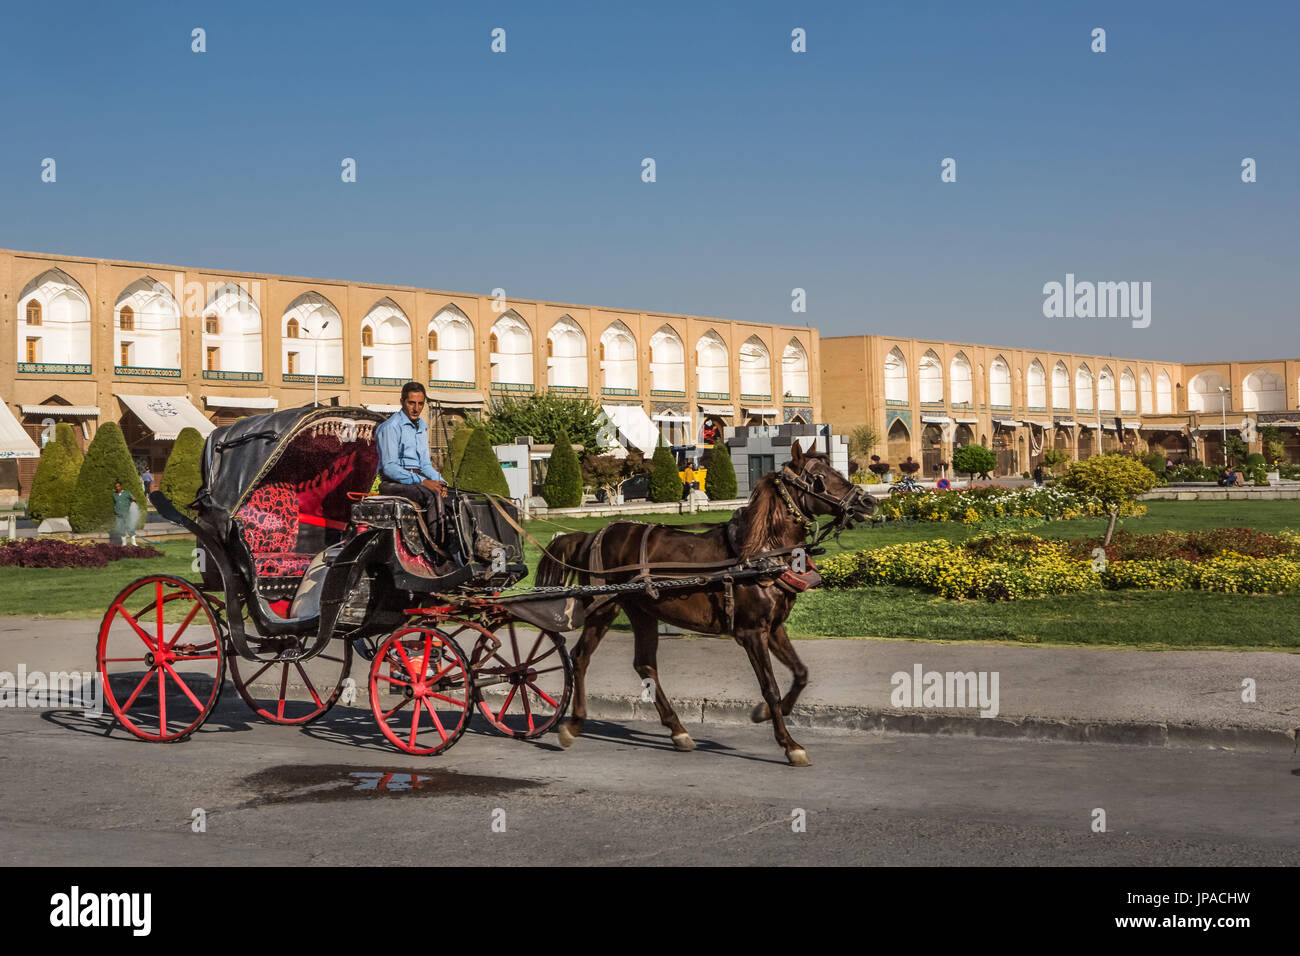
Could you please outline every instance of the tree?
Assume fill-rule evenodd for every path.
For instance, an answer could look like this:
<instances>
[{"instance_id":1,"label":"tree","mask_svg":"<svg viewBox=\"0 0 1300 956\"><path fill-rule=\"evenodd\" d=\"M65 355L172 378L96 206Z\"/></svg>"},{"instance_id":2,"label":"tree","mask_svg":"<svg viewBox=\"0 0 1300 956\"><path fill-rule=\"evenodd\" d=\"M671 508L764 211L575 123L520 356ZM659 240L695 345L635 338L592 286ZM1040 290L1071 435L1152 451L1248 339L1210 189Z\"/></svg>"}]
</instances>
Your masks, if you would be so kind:
<instances>
[{"instance_id":1,"label":"tree","mask_svg":"<svg viewBox=\"0 0 1300 956\"><path fill-rule=\"evenodd\" d=\"M1121 506L1153 488L1156 481L1154 473L1138 461L1119 453L1106 453L1072 464L1060 483L1068 489L1098 498L1110 512L1110 519L1103 544L1108 546L1112 537Z\"/></svg>"},{"instance_id":2,"label":"tree","mask_svg":"<svg viewBox=\"0 0 1300 956\"><path fill-rule=\"evenodd\" d=\"M1266 426L1259 430L1266 460L1270 466L1274 466L1285 457L1285 439L1281 429L1275 426Z\"/></svg>"},{"instance_id":3,"label":"tree","mask_svg":"<svg viewBox=\"0 0 1300 956\"><path fill-rule=\"evenodd\" d=\"M710 500L728 500L736 498L738 494L738 486L735 468L725 441L720 439L714 444L706 474L704 491Z\"/></svg>"},{"instance_id":4,"label":"tree","mask_svg":"<svg viewBox=\"0 0 1300 956\"><path fill-rule=\"evenodd\" d=\"M674 456L661 439L652 459L649 487L649 495L651 501L660 503L678 501L682 499L683 485Z\"/></svg>"},{"instance_id":5,"label":"tree","mask_svg":"<svg viewBox=\"0 0 1300 956\"><path fill-rule=\"evenodd\" d=\"M54 517L67 517L78 477L79 461L71 460L66 446L57 439L46 443L42 451L29 496L27 513L30 518L38 521Z\"/></svg>"},{"instance_id":6,"label":"tree","mask_svg":"<svg viewBox=\"0 0 1300 956\"><path fill-rule=\"evenodd\" d=\"M1042 464L1050 473L1054 473L1056 468L1069 462L1071 457L1063 450L1054 448L1045 450L1042 457Z\"/></svg>"},{"instance_id":7,"label":"tree","mask_svg":"<svg viewBox=\"0 0 1300 956\"><path fill-rule=\"evenodd\" d=\"M178 435L165 465L159 488L161 493L179 509L187 510L196 497L201 481L201 462L205 439L193 427L185 427Z\"/></svg>"},{"instance_id":8,"label":"tree","mask_svg":"<svg viewBox=\"0 0 1300 956\"><path fill-rule=\"evenodd\" d=\"M486 428L472 428L463 455L454 473L454 483L459 490L493 494L508 498L510 492L504 474L494 451Z\"/></svg>"},{"instance_id":9,"label":"tree","mask_svg":"<svg viewBox=\"0 0 1300 956\"><path fill-rule=\"evenodd\" d=\"M1234 467L1242 467L1249 453L1248 445L1237 433L1229 433L1227 437L1226 447L1228 460Z\"/></svg>"},{"instance_id":10,"label":"tree","mask_svg":"<svg viewBox=\"0 0 1300 956\"><path fill-rule=\"evenodd\" d=\"M861 468L869 468L871 452L880 444L880 434L874 426L867 424L855 426L851 431L849 437L849 458Z\"/></svg>"},{"instance_id":11,"label":"tree","mask_svg":"<svg viewBox=\"0 0 1300 956\"><path fill-rule=\"evenodd\" d=\"M982 445L972 443L960 447L955 450L953 457L953 469L959 474L967 474L973 478L976 474L987 474L996 469L996 457L994 453Z\"/></svg>"},{"instance_id":12,"label":"tree","mask_svg":"<svg viewBox=\"0 0 1300 956\"><path fill-rule=\"evenodd\" d=\"M100 425L87 451L78 476L68 516L72 529L79 533L104 530L112 526L114 518L113 494L115 481L120 481L125 489L131 493L139 508L142 522L145 515L146 501L143 487L118 424L110 421Z\"/></svg>"},{"instance_id":13,"label":"tree","mask_svg":"<svg viewBox=\"0 0 1300 956\"><path fill-rule=\"evenodd\" d=\"M569 508L581 505L582 497L582 480L577 456L569 439L568 432L561 428L554 444L545 481L542 490L542 495L550 508Z\"/></svg>"},{"instance_id":14,"label":"tree","mask_svg":"<svg viewBox=\"0 0 1300 956\"><path fill-rule=\"evenodd\" d=\"M555 444L562 429L569 435L571 441L584 447L584 454L595 451L600 427L596 422L602 410L588 399L546 392L531 394L524 398L506 397L493 399L485 425L492 444L512 444L519 436L531 436L536 443Z\"/></svg>"},{"instance_id":15,"label":"tree","mask_svg":"<svg viewBox=\"0 0 1300 956\"><path fill-rule=\"evenodd\" d=\"M589 455L581 463L582 478L586 485L596 491L604 489L611 500L620 492L624 483L631 478L648 472L642 453L638 451L630 451L626 457L620 458L613 455Z\"/></svg>"}]
</instances>

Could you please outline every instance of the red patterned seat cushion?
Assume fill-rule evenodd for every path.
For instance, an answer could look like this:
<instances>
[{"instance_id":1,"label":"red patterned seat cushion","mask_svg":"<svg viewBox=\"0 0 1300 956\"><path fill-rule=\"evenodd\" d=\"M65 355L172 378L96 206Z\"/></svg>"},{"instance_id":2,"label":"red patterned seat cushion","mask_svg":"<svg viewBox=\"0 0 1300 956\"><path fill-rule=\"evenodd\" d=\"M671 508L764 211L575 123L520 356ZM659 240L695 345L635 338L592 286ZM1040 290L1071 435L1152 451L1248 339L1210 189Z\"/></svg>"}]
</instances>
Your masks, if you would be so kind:
<instances>
[{"instance_id":1,"label":"red patterned seat cushion","mask_svg":"<svg viewBox=\"0 0 1300 956\"><path fill-rule=\"evenodd\" d=\"M293 552L298 536L298 499L295 490L289 485L269 484L257 488L237 513L245 539L254 558L256 572L259 576L299 576L304 573L312 556Z\"/></svg>"}]
</instances>

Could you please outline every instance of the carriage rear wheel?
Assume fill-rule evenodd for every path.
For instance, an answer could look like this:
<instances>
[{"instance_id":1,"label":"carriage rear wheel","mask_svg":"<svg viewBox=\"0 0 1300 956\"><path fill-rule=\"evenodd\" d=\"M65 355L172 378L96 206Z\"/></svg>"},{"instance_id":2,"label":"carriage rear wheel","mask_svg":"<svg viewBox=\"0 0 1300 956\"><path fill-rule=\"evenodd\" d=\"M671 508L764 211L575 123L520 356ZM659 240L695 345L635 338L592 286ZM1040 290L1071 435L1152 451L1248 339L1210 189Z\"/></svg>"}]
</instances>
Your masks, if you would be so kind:
<instances>
[{"instance_id":1,"label":"carriage rear wheel","mask_svg":"<svg viewBox=\"0 0 1300 956\"><path fill-rule=\"evenodd\" d=\"M352 665L352 645L348 640L337 643L333 642L318 654L305 660L245 661L235 654L229 656L230 673L236 689L246 704L262 718L273 723L285 725L304 725L321 717L333 707L343 692ZM294 642L301 646L302 640L295 637Z\"/></svg>"},{"instance_id":2,"label":"carriage rear wheel","mask_svg":"<svg viewBox=\"0 0 1300 956\"><path fill-rule=\"evenodd\" d=\"M207 719L218 701L223 683L225 654L223 626L218 613L195 585L171 575L151 575L128 584L114 599L101 622L97 644L97 665L105 700L122 726L141 739L159 742L175 742L187 738Z\"/></svg>"},{"instance_id":3,"label":"carriage rear wheel","mask_svg":"<svg viewBox=\"0 0 1300 956\"><path fill-rule=\"evenodd\" d=\"M371 709L384 736L401 751L418 755L430 755L444 752L458 741L468 726L472 710L472 691L465 657L453 638L434 627L414 625L400 628L383 641L370 666L369 687Z\"/></svg>"},{"instance_id":4,"label":"carriage rear wheel","mask_svg":"<svg viewBox=\"0 0 1300 956\"><path fill-rule=\"evenodd\" d=\"M478 635L471 657L471 668L474 674L478 708L499 734L519 739L533 739L550 731L566 712L572 689L572 668L563 639L552 632L541 631L536 635L517 633L514 622L507 622L501 638L474 622L453 622Z\"/></svg>"}]
</instances>

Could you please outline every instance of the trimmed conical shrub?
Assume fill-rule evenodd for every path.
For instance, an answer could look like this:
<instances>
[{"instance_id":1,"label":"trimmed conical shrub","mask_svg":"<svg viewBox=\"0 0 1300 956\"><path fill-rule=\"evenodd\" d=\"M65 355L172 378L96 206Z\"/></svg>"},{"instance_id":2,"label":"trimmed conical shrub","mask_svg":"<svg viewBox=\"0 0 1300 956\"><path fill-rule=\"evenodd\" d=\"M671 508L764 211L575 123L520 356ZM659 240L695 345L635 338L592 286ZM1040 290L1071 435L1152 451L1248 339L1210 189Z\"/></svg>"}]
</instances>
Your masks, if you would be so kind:
<instances>
[{"instance_id":1,"label":"trimmed conical shrub","mask_svg":"<svg viewBox=\"0 0 1300 956\"><path fill-rule=\"evenodd\" d=\"M649 486L649 496L652 501L662 503L682 500L683 483L679 474L675 457L663 442L662 436L652 459Z\"/></svg>"},{"instance_id":2,"label":"trimmed conical shrub","mask_svg":"<svg viewBox=\"0 0 1300 956\"><path fill-rule=\"evenodd\" d=\"M43 449L28 499L28 517L38 521L55 517L66 517L69 513L72 497L77 481L79 462L72 460L65 445L58 440L48 441Z\"/></svg>"},{"instance_id":3,"label":"trimmed conical shrub","mask_svg":"<svg viewBox=\"0 0 1300 956\"><path fill-rule=\"evenodd\" d=\"M580 506L582 499L582 481L579 462L566 430L562 428L559 432L551 455L546 479L543 485L542 494L549 507L556 508Z\"/></svg>"},{"instance_id":4,"label":"trimmed conical shrub","mask_svg":"<svg viewBox=\"0 0 1300 956\"><path fill-rule=\"evenodd\" d=\"M449 443L448 453L450 464L450 473L455 474L458 470L466 448L474 429L467 424L461 424L454 432Z\"/></svg>"},{"instance_id":5,"label":"trimmed conical shrub","mask_svg":"<svg viewBox=\"0 0 1300 956\"><path fill-rule=\"evenodd\" d=\"M79 469L84 457L79 445L72 424L65 422L61 422L56 425L55 432L55 440L67 450L69 458L75 465Z\"/></svg>"},{"instance_id":6,"label":"trimmed conical shrub","mask_svg":"<svg viewBox=\"0 0 1300 956\"><path fill-rule=\"evenodd\" d=\"M178 435L166 463L160 485L160 490L179 510L186 510L194 500L201 482L201 470L200 466L204 444L204 439L197 430L186 426Z\"/></svg>"},{"instance_id":7,"label":"trimmed conical shrub","mask_svg":"<svg viewBox=\"0 0 1300 956\"><path fill-rule=\"evenodd\" d=\"M68 517L73 530L80 533L105 530L112 527L114 522L113 500L114 482L121 481L125 490L131 493L139 507L142 521L145 515L146 501L143 486L119 427L116 422L106 422L100 425L82 463L73 494Z\"/></svg>"},{"instance_id":8,"label":"trimmed conical shrub","mask_svg":"<svg viewBox=\"0 0 1300 956\"><path fill-rule=\"evenodd\" d=\"M459 490L487 493L508 497L510 493L505 477L492 446L486 428L470 428L470 435L455 475L455 484Z\"/></svg>"},{"instance_id":9,"label":"trimmed conical shrub","mask_svg":"<svg viewBox=\"0 0 1300 956\"><path fill-rule=\"evenodd\" d=\"M735 469L728 448L723 440L719 439L714 445L706 473L705 492L710 500L727 500L736 498L738 494L738 484Z\"/></svg>"}]
</instances>

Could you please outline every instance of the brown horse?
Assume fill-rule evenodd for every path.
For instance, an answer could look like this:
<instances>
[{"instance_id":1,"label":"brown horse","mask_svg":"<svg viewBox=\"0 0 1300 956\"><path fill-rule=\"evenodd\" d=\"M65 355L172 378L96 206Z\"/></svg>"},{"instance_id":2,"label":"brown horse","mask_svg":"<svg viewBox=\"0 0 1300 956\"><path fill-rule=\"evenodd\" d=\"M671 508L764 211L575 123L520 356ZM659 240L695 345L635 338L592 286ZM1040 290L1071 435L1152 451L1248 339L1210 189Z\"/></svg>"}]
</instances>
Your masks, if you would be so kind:
<instances>
[{"instance_id":1,"label":"brown horse","mask_svg":"<svg viewBox=\"0 0 1300 956\"><path fill-rule=\"evenodd\" d=\"M677 750L690 751L696 746L673 709L657 672L658 620L699 633L729 634L746 650L764 700L753 709L754 722L772 719L775 736L793 766L811 765L806 753L789 734L784 722L808 681L808 672L797 655L783 625L794 604L797 589L780 583L780 576L792 560L791 550L805 545L818 515L834 515L840 527L875 512L875 500L833 468L824 454L802 452L796 440L789 463L758 481L747 506L737 511L730 522L698 534L655 523L615 522L597 532L559 535L547 546L537 572L537 584L554 587L574 578L581 584L627 582L646 574L690 576L766 561L774 572L769 576L677 589L664 588L658 595L641 590L602 596L589 603L584 630L573 651L575 689L572 717L558 726L560 741L567 748L581 733L586 716L585 679L589 660L620 609L628 615L635 637L634 666L637 674L652 681L656 708ZM793 673L790 691L781 699L769 652Z\"/></svg>"}]
</instances>

